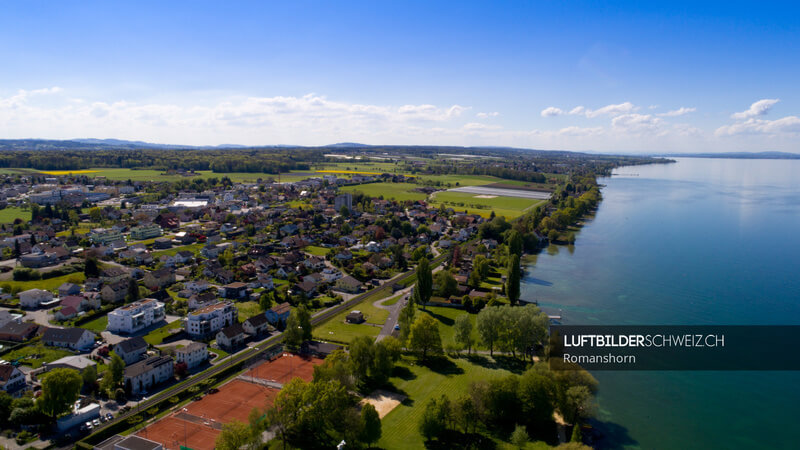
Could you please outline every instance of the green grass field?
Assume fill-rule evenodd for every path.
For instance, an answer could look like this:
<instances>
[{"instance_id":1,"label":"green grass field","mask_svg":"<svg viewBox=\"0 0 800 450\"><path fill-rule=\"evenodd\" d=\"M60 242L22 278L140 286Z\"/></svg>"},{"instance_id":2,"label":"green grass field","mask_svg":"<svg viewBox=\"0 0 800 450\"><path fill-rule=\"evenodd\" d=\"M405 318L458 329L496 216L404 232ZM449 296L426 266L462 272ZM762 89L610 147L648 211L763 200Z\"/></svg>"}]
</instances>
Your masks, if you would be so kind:
<instances>
[{"instance_id":1,"label":"green grass field","mask_svg":"<svg viewBox=\"0 0 800 450\"><path fill-rule=\"evenodd\" d=\"M157 329L152 331L144 336L144 340L151 345L157 345L161 344L164 338L170 335L169 330L175 328L181 328L181 321L180 319L169 323Z\"/></svg>"},{"instance_id":2,"label":"green grass field","mask_svg":"<svg viewBox=\"0 0 800 450\"><path fill-rule=\"evenodd\" d=\"M404 201L409 200L413 201L424 200L427 198L427 194L420 192L416 192L413 190L422 186L411 183L401 183L381 182L379 183L370 183L359 185L347 186L340 188L340 192L361 192L368 196L375 197L383 196L383 198L388 200L393 199L399 201Z\"/></svg>"},{"instance_id":3,"label":"green grass field","mask_svg":"<svg viewBox=\"0 0 800 450\"><path fill-rule=\"evenodd\" d=\"M103 331L105 331L108 324L108 318L107 314L102 316L95 319L85 323L78 327L83 328L98 334Z\"/></svg>"},{"instance_id":4,"label":"green grass field","mask_svg":"<svg viewBox=\"0 0 800 450\"><path fill-rule=\"evenodd\" d=\"M198 255L205 244L201 243L196 243L183 246L177 246L169 249L154 251L152 253L153 259L156 260L162 256L173 256L181 251L187 250L192 252L195 256Z\"/></svg>"},{"instance_id":5,"label":"green grass field","mask_svg":"<svg viewBox=\"0 0 800 450\"><path fill-rule=\"evenodd\" d=\"M54 361L63 357L73 355L72 351L46 346L40 342L33 345L28 345L16 349L3 355L3 359L10 361L20 358L25 358L21 363L35 369L41 367L42 364Z\"/></svg>"},{"instance_id":6,"label":"green grass field","mask_svg":"<svg viewBox=\"0 0 800 450\"><path fill-rule=\"evenodd\" d=\"M50 291L55 291L62 284L70 280L76 281L76 284L82 284L85 279L85 275L81 272L76 272L74 273L47 279L28 281L13 281L15 280L0 281L0 287L6 287L6 285L11 288L18 287L23 291L28 289L37 288Z\"/></svg>"},{"instance_id":7,"label":"green grass field","mask_svg":"<svg viewBox=\"0 0 800 450\"><path fill-rule=\"evenodd\" d=\"M392 449L413 449L426 448L418 429L418 423L427 402L444 394L453 399L467 393L470 383L504 376L511 373L503 369L488 368L471 362L465 358L446 358L442 368L436 371L424 366L416 365L414 357L404 357L394 373L403 373L402 377L392 377L390 381L397 391L408 396L408 400L398 406L382 419L382 436L378 444L381 448Z\"/></svg>"},{"instance_id":8,"label":"green grass field","mask_svg":"<svg viewBox=\"0 0 800 450\"><path fill-rule=\"evenodd\" d=\"M442 191L434 193L431 197L430 202L437 205L444 203L446 207L451 207L458 211L468 210L471 213L479 214L488 218L493 210L496 215L502 215L509 219L517 217L521 215L529 209L545 201L541 200L513 197L508 197L480 198L475 194L460 192Z\"/></svg>"},{"instance_id":9,"label":"green grass field","mask_svg":"<svg viewBox=\"0 0 800 450\"><path fill-rule=\"evenodd\" d=\"M469 315L473 325L473 336L477 342L478 336L476 330L476 314L470 314L463 309L447 307L429 306L424 310L417 308L417 317L422 314L428 314L439 322L439 329L443 347L454 343L454 330L452 326L455 322L456 317L466 314ZM473 349L478 348L476 343Z\"/></svg>"},{"instance_id":10,"label":"green grass field","mask_svg":"<svg viewBox=\"0 0 800 450\"><path fill-rule=\"evenodd\" d=\"M0 223L13 223L15 219L19 218L26 222L31 220L31 213L30 209L24 209L16 207L7 207L3 209L0 209Z\"/></svg>"},{"instance_id":11,"label":"green grass field","mask_svg":"<svg viewBox=\"0 0 800 450\"><path fill-rule=\"evenodd\" d=\"M355 338L359 336L368 336L374 338L380 333L381 327L369 325L372 324L383 324L388 317L389 311L373 306L372 303L376 299L370 299L354 306L350 309L339 314L333 317L320 327L314 329L313 336L318 339L338 342L348 344ZM359 310L365 315L366 323L358 324L350 324L345 322L345 317L352 310Z\"/></svg>"},{"instance_id":12,"label":"green grass field","mask_svg":"<svg viewBox=\"0 0 800 450\"><path fill-rule=\"evenodd\" d=\"M307 246L303 248L303 251L312 255L323 257L328 253L329 249L323 247L315 246Z\"/></svg>"},{"instance_id":13,"label":"green grass field","mask_svg":"<svg viewBox=\"0 0 800 450\"><path fill-rule=\"evenodd\" d=\"M258 303L254 301L247 301L245 302L237 302L235 305L238 310L239 321L242 322L247 319L261 312L260 308Z\"/></svg>"}]
</instances>

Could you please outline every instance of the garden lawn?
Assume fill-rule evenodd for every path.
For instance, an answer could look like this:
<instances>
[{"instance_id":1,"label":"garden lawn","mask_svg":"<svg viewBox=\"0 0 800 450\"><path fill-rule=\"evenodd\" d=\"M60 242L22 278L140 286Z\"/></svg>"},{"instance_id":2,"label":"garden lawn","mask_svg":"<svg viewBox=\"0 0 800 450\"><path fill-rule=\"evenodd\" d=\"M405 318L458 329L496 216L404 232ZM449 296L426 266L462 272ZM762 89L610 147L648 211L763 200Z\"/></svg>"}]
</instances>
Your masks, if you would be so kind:
<instances>
[{"instance_id":1,"label":"garden lawn","mask_svg":"<svg viewBox=\"0 0 800 450\"><path fill-rule=\"evenodd\" d=\"M420 192L415 192L414 189L422 187L422 185L411 183L402 183L380 182L378 183L370 183L358 185L346 186L339 189L340 192L360 192L372 197L378 197L383 196L383 198L389 200L393 199L399 201L412 200L410 201L426 200L427 194Z\"/></svg>"},{"instance_id":2,"label":"garden lawn","mask_svg":"<svg viewBox=\"0 0 800 450\"><path fill-rule=\"evenodd\" d=\"M103 331L105 331L108 324L108 318L106 314L102 316L94 319L79 326L79 328L83 328L98 334Z\"/></svg>"},{"instance_id":3,"label":"garden lawn","mask_svg":"<svg viewBox=\"0 0 800 450\"><path fill-rule=\"evenodd\" d=\"M12 361L21 357L25 358L21 363L35 369L39 368L45 363L51 362L66 356L75 355L72 351L46 346L40 342L33 345L30 344L11 351L2 356L6 361Z\"/></svg>"},{"instance_id":4,"label":"garden lawn","mask_svg":"<svg viewBox=\"0 0 800 450\"><path fill-rule=\"evenodd\" d=\"M370 323L352 324L344 322L346 314L351 311L347 311L333 317L321 326L313 329L313 338L325 341L331 341L344 344L348 344L354 339L359 336L368 336L374 339L380 333L381 327L368 324ZM361 305L353 308L358 309Z\"/></svg>"},{"instance_id":5,"label":"garden lawn","mask_svg":"<svg viewBox=\"0 0 800 450\"><path fill-rule=\"evenodd\" d=\"M390 381L398 391L408 396L408 400L399 405L382 419L382 436L378 447L390 449L415 449L426 448L418 428L419 420L428 401L444 394L453 399L467 393L470 383L505 376L511 373L503 369L486 368L472 363L464 358L445 358L449 370L435 371L423 366L415 364L415 359L405 356L394 373L407 372L403 377L392 377Z\"/></svg>"},{"instance_id":6,"label":"garden lawn","mask_svg":"<svg viewBox=\"0 0 800 450\"><path fill-rule=\"evenodd\" d=\"M152 253L154 260L158 259L161 256L173 256L182 251L187 250L192 252L196 256L198 255L205 244L201 243L196 243L183 246L177 246L169 249L154 251Z\"/></svg>"},{"instance_id":7,"label":"garden lawn","mask_svg":"<svg viewBox=\"0 0 800 450\"><path fill-rule=\"evenodd\" d=\"M418 307L415 318L423 314L428 314L439 322L439 331L443 347L447 347L448 344L454 344L454 331L453 327L456 317L464 314L468 314L473 325L473 337L477 343L478 338L476 320L477 314L470 314L465 310L456 308L435 306L427 306L424 311ZM475 343L473 350L479 346Z\"/></svg>"},{"instance_id":8,"label":"garden lawn","mask_svg":"<svg viewBox=\"0 0 800 450\"><path fill-rule=\"evenodd\" d=\"M325 248L326 247L314 246L307 246L303 248L303 251L312 255L323 257L328 253L329 249Z\"/></svg>"},{"instance_id":9,"label":"garden lawn","mask_svg":"<svg viewBox=\"0 0 800 450\"><path fill-rule=\"evenodd\" d=\"M157 329L152 331L144 336L144 340L151 345L157 345L161 344L164 338L170 335L169 330L175 328L180 328L180 319L169 323Z\"/></svg>"},{"instance_id":10,"label":"garden lawn","mask_svg":"<svg viewBox=\"0 0 800 450\"><path fill-rule=\"evenodd\" d=\"M15 287L19 287L21 291L36 288L51 291L57 290L60 285L71 279L77 280L77 284L82 284L85 279L85 275L81 272L76 272L74 273L46 279L27 281L19 281L9 280L0 282L0 287L4 288L9 287L13 289Z\"/></svg>"},{"instance_id":11,"label":"garden lawn","mask_svg":"<svg viewBox=\"0 0 800 450\"><path fill-rule=\"evenodd\" d=\"M237 302L235 305L238 310L238 315L240 323L251 317L256 315L261 312L260 307L258 303L254 301L247 301L245 302Z\"/></svg>"},{"instance_id":12,"label":"garden lawn","mask_svg":"<svg viewBox=\"0 0 800 450\"><path fill-rule=\"evenodd\" d=\"M31 220L31 209L24 209L17 207L7 207L0 210L0 223L13 223L15 219L19 218L26 222Z\"/></svg>"}]
</instances>

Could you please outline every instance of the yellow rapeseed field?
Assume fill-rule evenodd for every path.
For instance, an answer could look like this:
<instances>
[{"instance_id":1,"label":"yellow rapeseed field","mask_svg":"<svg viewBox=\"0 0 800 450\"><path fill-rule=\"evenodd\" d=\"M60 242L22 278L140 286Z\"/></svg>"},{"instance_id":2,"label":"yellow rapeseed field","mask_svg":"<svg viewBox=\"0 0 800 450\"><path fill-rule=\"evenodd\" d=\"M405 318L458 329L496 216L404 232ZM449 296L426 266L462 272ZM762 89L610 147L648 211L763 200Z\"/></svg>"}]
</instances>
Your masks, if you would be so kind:
<instances>
[{"instance_id":1,"label":"yellow rapeseed field","mask_svg":"<svg viewBox=\"0 0 800 450\"><path fill-rule=\"evenodd\" d=\"M39 173L56 176L75 174L80 174L95 173L99 171L95 170L61 170L59 171L42 171Z\"/></svg>"},{"instance_id":2,"label":"yellow rapeseed field","mask_svg":"<svg viewBox=\"0 0 800 450\"><path fill-rule=\"evenodd\" d=\"M373 175L379 175L382 173L378 172L355 171L341 170L318 170L315 172L320 173L331 173L350 174Z\"/></svg>"}]
</instances>

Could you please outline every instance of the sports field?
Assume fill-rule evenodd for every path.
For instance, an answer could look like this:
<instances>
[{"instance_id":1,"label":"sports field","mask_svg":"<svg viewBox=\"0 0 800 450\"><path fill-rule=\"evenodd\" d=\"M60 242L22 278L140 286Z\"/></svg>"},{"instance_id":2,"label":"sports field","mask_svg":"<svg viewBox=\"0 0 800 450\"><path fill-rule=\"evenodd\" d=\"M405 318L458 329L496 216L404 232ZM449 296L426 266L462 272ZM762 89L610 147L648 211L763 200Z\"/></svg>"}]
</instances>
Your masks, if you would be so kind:
<instances>
[{"instance_id":1,"label":"sports field","mask_svg":"<svg viewBox=\"0 0 800 450\"><path fill-rule=\"evenodd\" d=\"M260 363L241 376L221 386L216 393L210 393L139 431L137 435L161 443L165 449L178 449L183 446L196 450L212 450L223 424L236 420L247 423L249 414L254 408L264 410L272 406L280 390L266 384L284 384L296 377L308 381L312 380L314 367L322 363L322 359L311 357L303 357L288 353L283 353L275 359ZM257 381L262 380L267 383Z\"/></svg>"},{"instance_id":2,"label":"sports field","mask_svg":"<svg viewBox=\"0 0 800 450\"><path fill-rule=\"evenodd\" d=\"M312 380L313 376L314 366L322 364L323 360L318 358L301 356L290 353L284 353L279 358L261 363L254 367L243 375L281 384L285 384L294 378L300 378L307 382Z\"/></svg>"}]
</instances>

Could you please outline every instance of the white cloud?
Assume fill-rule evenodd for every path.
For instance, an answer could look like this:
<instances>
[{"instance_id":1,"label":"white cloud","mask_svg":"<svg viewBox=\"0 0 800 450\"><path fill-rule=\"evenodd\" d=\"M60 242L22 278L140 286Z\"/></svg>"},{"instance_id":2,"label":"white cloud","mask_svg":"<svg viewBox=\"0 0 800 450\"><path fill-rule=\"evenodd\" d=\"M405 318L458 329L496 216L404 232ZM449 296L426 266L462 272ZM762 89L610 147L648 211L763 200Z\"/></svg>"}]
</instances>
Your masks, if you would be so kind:
<instances>
[{"instance_id":1,"label":"white cloud","mask_svg":"<svg viewBox=\"0 0 800 450\"><path fill-rule=\"evenodd\" d=\"M779 99L763 99L753 103L748 110L743 111L732 114L731 116L733 119L742 120L764 115L777 103L779 102Z\"/></svg>"},{"instance_id":2,"label":"white cloud","mask_svg":"<svg viewBox=\"0 0 800 450\"><path fill-rule=\"evenodd\" d=\"M696 107L680 107L679 109L668 111L664 113L657 114L658 116L667 117L675 117L684 115L696 111Z\"/></svg>"},{"instance_id":3,"label":"white cloud","mask_svg":"<svg viewBox=\"0 0 800 450\"><path fill-rule=\"evenodd\" d=\"M604 133L604 129L601 127L584 127L570 126L558 130L558 135L563 136L595 136L600 135Z\"/></svg>"},{"instance_id":4,"label":"white cloud","mask_svg":"<svg viewBox=\"0 0 800 450\"><path fill-rule=\"evenodd\" d=\"M550 107L546 108L540 112L542 117L551 117L561 115L563 114L563 112L560 108L554 107Z\"/></svg>"},{"instance_id":5,"label":"white cloud","mask_svg":"<svg viewBox=\"0 0 800 450\"><path fill-rule=\"evenodd\" d=\"M622 114L626 114L634 111L639 109L630 102L625 102L620 104L611 104L603 107L596 110L588 110L584 113L587 117L592 118L597 117L601 115L609 115L613 116Z\"/></svg>"},{"instance_id":6,"label":"white cloud","mask_svg":"<svg viewBox=\"0 0 800 450\"><path fill-rule=\"evenodd\" d=\"M498 112L480 112L476 114L476 117L484 119L492 117L497 117L501 114Z\"/></svg>"},{"instance_id":7,"label":"white cloud","mask_svg":"<svg viewBox=\"0 0 800 450\"><path fill-rule=\"evenodd\" d=\"M604 115L615 116L632 112L638 110L638 108L630 102L626 102L618 104L610 104L595 110L588 109L583 106L577 106L566 112L559 108L551 106L541 111L541 117L550 117L564 114L575 115L582 115L588 118L595 118Z\"/></svg>"},{"instance_id":8,"label":"white cloud","mask_svg":"<svg viewBox=\"0 0 800 450\"><path fill-rule=\"evenodd\" d=\"M462 128L467 131L473 131L494 130L498 130L502 128L501 126L497 125L489 125L481 123L473 122L465 124Z\"/></svg>"},{"instance_id":9,"label":"white cloud","mask_svg":"<svg viewBox=\"0 0 800 450\"><path fill-rule=\"evenodd\" d=\"M714 132L718 136L728 136L750 134L775 135L788 134L795 134L800 133L800 117L794 116L788 116L780 119L772 120L768 120L751 118L745 121L720 127Z\"/></svg>"},{"instance_id":10,"label":"white cloud","mask_svg":"<svg viewBox=\"0 0 800 450\"><path fill-rule=\"evenodd\" d=\"M571 115L583 115L586 110L587 109L583 106L577 106L570 110L569 113Z\"/></svg>"},{"instance_id":11,"label":"white cloud","mask_svg":"<svg viewBox=\"0 0 800 450\"><path fill-rule=\"evenodd\" d=\"M662 134L664 130L663 126L665 122L661 119L648 114L633 114L626 114L615 117L612 121L612 126L615 130L629 134Z\"/></svg>"}]
</instances>

